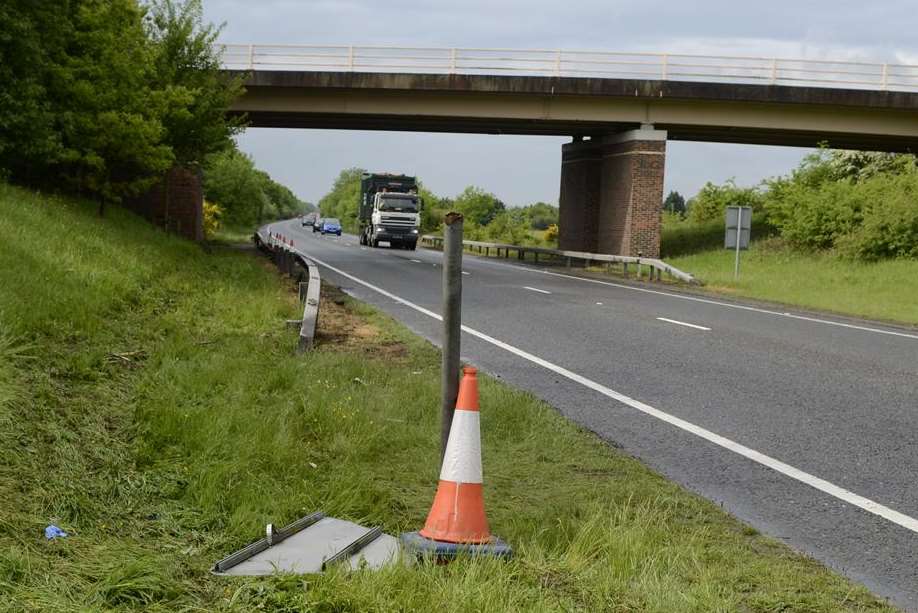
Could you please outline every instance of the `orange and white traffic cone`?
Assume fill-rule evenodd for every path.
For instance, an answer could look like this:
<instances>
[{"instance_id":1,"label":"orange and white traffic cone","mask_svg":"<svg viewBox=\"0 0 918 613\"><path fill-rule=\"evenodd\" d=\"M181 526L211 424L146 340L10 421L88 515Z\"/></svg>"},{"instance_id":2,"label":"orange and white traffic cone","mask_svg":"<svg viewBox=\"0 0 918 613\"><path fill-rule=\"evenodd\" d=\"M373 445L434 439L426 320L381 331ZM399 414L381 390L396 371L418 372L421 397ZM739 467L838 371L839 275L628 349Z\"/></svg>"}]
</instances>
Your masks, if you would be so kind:
<instances>
[{"instance_id":1,"label":"orange and white traffic cone","mask_svg":"<svg viewBox=\"0 0 918 613\"><path fill-rule=\"evenodd\" d=\"M454 414L440 474L438 489L424 527L419 534L425 538L454 543L483 543L490 541L490 533L483 500L483 479L481 457L478 386L476 368L466 366L461 382Z\"/></svg>"},{"instance_id":2,"label":"orange and white traffic cone","mask_svg":"<svg viewBox=\"0 0 918 613\"><path fill-rule=\"evenodd\" d=\"M483 500L483 479L481 455L477 370L472 367L465 367L440 473L438 488L424 527L418 532L401 534L401 542L404 549L421 557L432 556L439 560L451 559L460 554L483 555L505 558L511 557L512 551L508 544L490 533Z\"/></svg>"}]
</instances>

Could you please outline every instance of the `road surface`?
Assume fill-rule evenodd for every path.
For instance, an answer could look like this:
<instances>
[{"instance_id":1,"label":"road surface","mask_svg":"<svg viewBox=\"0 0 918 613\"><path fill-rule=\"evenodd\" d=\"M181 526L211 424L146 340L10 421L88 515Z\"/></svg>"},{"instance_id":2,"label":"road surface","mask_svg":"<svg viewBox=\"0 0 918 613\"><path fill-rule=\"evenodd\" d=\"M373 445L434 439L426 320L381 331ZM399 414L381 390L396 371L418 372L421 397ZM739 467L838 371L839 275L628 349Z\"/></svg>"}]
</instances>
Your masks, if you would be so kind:
<instances>
[{"instance_id":1,"label":"road surface","mask_svg":"<svg viewBox=\"0 0 918 613\"><path fill-rule=\"evenodd\" d=\"M686 294L660 286L589 280L518 263L464 255L462 358L516 387L527 389L559 409L564 415L635 456L659 472L715 502L754 527L818 559L908 611L918 609L918 330ZM360 247L356 236L322 237L290 221L272 224L271 229L295 240L296 248L320 264L324 278L390 314L437 344L440 337L441 253L427 250L409 251Z\"/></svg>"}]
</instances>

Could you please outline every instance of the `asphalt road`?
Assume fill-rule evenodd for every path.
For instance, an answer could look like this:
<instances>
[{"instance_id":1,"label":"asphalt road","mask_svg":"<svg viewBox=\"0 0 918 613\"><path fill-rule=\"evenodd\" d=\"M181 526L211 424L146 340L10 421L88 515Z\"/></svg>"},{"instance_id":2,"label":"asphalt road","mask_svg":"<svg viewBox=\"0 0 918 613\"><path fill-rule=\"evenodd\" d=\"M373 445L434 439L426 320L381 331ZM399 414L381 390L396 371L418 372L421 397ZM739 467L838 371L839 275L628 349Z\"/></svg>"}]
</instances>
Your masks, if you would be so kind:
<instances>
[{"instance_id":1,"label":"asphalt road","mask_svg":"<svg viewBox=\"0 0 918 613\"><path fill-rule=\"evenodd\" d=\"M647 284L639 285L583 279L516 263L465 255L464 264L462 358L519 388L527 389L559 409L566 416L637 457L657 471L713 501L756 528L824 562L908 611L918 609L918 331L876 323L700 297ZM303 230L298 221L274 223L271 228L295 240L296 248L322 265L322 276L357 298L376 305L432 341L439 344L441 253L420 249L416 252L360 247L355 236L322 237Z\"/></svg>"}]
</instances>

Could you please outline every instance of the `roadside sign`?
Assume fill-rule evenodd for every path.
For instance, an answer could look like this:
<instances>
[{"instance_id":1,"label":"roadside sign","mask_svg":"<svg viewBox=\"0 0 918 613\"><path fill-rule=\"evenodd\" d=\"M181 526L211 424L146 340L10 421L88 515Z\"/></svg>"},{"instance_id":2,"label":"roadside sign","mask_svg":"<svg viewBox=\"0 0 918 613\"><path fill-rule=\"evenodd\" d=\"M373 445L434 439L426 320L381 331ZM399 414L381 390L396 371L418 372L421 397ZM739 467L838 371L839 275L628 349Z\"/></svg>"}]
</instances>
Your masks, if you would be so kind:
<instances>
[{"instance_id":1,"label":"roadside sign","mask_svg":"<svg viewBox=\"0 0 918 613\"><path fill-rule=\"evenodd\" d=\"M725 248L730 249L736 249L737 226L739 226L740 230L740 249L748 249L750 239L751 229L752 210L751 207L745 207L731 206L726 208L726 221Z\"/></svg>"},{"instance_id":2,"label":"roadside sign","mask_svg":"<svg viewBox=\"0 0 918 613\"><path fill-rule=\"evenodd\" d=\"M748 249L750 240L751 230L752 211L751 207L731 206L726 208L726 216L725 249L735 249L735 258L734 279L738 278L739 274L740 249Z\"/></svg>"}]
</instances>

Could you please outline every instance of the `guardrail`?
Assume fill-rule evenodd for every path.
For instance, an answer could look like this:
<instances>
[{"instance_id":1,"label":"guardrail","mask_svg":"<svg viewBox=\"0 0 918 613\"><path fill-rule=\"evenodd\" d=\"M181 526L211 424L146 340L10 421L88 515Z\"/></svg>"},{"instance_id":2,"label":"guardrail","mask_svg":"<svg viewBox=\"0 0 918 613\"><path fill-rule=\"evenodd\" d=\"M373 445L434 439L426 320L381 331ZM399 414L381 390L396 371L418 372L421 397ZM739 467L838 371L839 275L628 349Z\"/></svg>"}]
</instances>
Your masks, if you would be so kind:
<instances>
[{"instance_id":1,"label":"guardrail","mask_svg":"<svg viewBox=\"0 0 918 613\"><path fill-rule=\"evenodd\" d=\"M299 299L304 305L304 313L300 325L297 353L303 353L313 347L320 303L321 280L318 266L285 241L264 228L260 228L252 237L256 247L270 255L280 270L298 280Z\"/></svg>"},{"instance_id":2,"label":"guardrail","mask_svg":"<svg viewBox=\"0 0 918 613\"><path fill-rule=\"evenodd\" d=\"M724 55L713 56L689 54L540 49L468 48L320 45L218 44L225 68L241 70L283 70L340 71L543 76L719 82L908 91L918 91L918 65L864 62Z\"/></svg>"},{"instance_id":3,"label":"guardrail","mask_svg":"<svg viewBox=\"0 0 918 613\"><path fill-rule=\"evenodd\" d=\"M562 250L540 247L515 245L468 240L464 240L462 245L485 255L490 255L491 248L496 251L496 255L500 258L502 250L504 258L509 258L511 250L516 252L517 259L524 260L527 253L533 254L535 263L540 255L564 259L570 268L572 260L578 260L585 261L588 265L592 262L601 262L609 264L617 263L622 265L622 273L624 277L629 277L629 265L636 265L637 278L642 278L642 266L649 266L649 277L651 281L661 279L662 272L666 272L671 277L690 284L698 284L697 280L690 274L680 270L656 258L649 258ZM434 235L424 235L420 237L421 243L433 247L442 248L444 238Z\"/></svg>"},{"instance_id":4,"label":"guardrail","mask_svg":"<svg viewBox=\"0 0 918 613\"><path fill-rule=\"evenodd\" d=\"M318 266L307 258L301 256L301 261L306 265L308 272L308 281L299 283L300 298L304 305L304 313L299 335L299 340L297 349L299 353L305 352L313 347L319 307L321 281Z\"/></svg>"}]
</instances>

